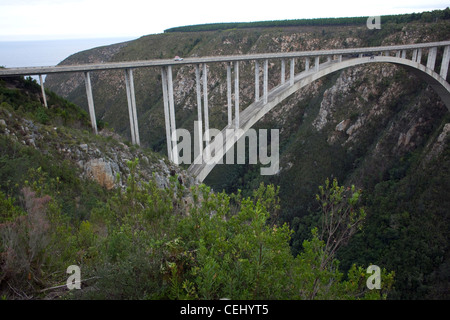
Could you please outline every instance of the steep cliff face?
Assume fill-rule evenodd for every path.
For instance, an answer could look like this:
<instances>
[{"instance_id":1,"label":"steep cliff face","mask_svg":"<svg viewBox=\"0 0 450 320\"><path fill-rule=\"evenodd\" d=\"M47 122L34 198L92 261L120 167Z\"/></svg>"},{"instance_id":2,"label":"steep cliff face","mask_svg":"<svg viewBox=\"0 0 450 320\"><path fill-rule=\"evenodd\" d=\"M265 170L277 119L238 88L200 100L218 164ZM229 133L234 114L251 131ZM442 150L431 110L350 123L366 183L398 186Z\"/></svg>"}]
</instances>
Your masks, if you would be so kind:
<instances>
[{"instance_id":1,"label":"steep cliff face","mask_svg":"<svg viewBox=\"0 0 450 320\"><path fill-rule=\"evenodd\" d=\"M62 127L49 127L28 119L22 119L3 109L0 118L0 132L14 141L33 148L44 154L55 156L55 161L67 161L77 169L80 178L92 179L108 190L118 187L122 188L126 187L126 178L130 172L126 162L140 159L138 169L144 180L155 179L158 186L164 189L169 183L169 178L177 174L185 183L187 187L196 183L194 178L188 175L185 171L170 163L164 158L150 152L144 152L144 150L131 147L124 143L120 136L107 130L102 130L98 139L92 139L88 134L84 134Z\"/></svg>"},{"instance_id":2,"label":"steep cliff face","mask_svg":"<svg viewBox=\"0 0 450 320\"><path fill-rule=\"evenodd\" d=\"M449 284L437 285L449 264L448 238L450 234L448 224L449 192L447 186L450 178L449 137L449 112L434 91L420 80L403 69L389 64L375 64L350 68L327 76L298 91L264 117L255 128L280 128L280 171L277 175L261 177L257 166L240 165L216 167L205 181L216 189L249 191L262 181L281 185L282 219L290 223L296 231L292 243L294 253L299 248L315 218L317 207L314 198L318 186L328 177L335 177L346 185L354 184L365 191L368 210L367 231L355 239L342 254L343 265L348 266L355 262L378 263L396 271L398 276L397 297L410 298L444 296ZM364 26L257 29L188 33L174 33L142 37L119 48L107 58L111 61L168 58L175 56L200 56L312 50L412 43L449 40L450 24L447 20L430 23L384 24L381 30L369 30ZM162 152L166 151L160 69L135 69L135 82L141 141L145 145ZM99 72L93 74L94 97L98 119L109 123L120 135L128 136L128 118L123 76L120 72ZM195 74L193 67L174 68L174 87L177 127L193 131L193 122L196 118ZM221 129L226 123L226 69L224 64L210 64L208 68L208 89L211 127ZM67 77L52 75L47 77L46 86L76 103L86 107L84 83L78 75ZM254 64L240 63L240 95L242 110L254 100ZM279 62L269 61L269 89L279 83L281 68ZM62 63L89 62L84 55L75 55ZM412 240L414 232L423 224L428 230ZM296 72L303 70L305 61L297 60ZM414 252L418 262L414 267L410 252ZM408 267L414 275L405 271ZM432 235L440 234L438 240Z\"/></svg>"}]
</instances>

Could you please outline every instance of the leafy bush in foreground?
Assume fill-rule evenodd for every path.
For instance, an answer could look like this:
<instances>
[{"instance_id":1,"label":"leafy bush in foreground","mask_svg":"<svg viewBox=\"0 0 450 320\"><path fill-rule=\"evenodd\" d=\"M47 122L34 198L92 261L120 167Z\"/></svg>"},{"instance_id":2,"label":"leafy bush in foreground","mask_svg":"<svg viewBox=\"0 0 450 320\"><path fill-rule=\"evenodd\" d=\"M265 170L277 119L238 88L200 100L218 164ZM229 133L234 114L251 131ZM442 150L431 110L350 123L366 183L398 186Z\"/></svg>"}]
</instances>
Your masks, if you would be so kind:
<instances>
[{"instance_id":1,"label":"leafy bush in foreground","mask_svg":"<svg viewBox=\"0 0 450 320\"><path fill-rule=\"evenodd\" d=\"M294 258L289 244L292 231L287 224L277 225L276 213L279 209L278 190L272 185L259 187L251 197L244 198L241 194L212 193L209 187L202 185L187 189L173 176L167 189L159 189L154 181L142 182L136 170L137 160L129 162L130 173L126 190L118 189L107 201L93 209L89 219L78 223L69 223L61 209L52 198L57 195L45 195L29 188L23 190L25 205L22 210L10 204L12 200L1 194L0 206L8 211L3 214L0 229L1 274L0 283L1 294L7 298L45 297L54 288L62 289L68 276L64 272L69 265L79 265L82 275L82 290L71 290L64 298L85 299L353 299L359 298L372 299L386 298L392 284L393 275L382 272L380 290L367 290L366 283L368 275L363 268L354 266L345 277L339 270L334 248L326 245L337 236L346 237L364 218L364 211L358 208L359 191L339 187L336 181L326 183L318 197L325 207L324 213L345 224L341 233L331 235L314 228L311 239L303 242L303 250ZM335 225L327 219L323 224L333 229ZM353 193L348 201L343 195L344 191Z\"/></svg>"}]
</instances>

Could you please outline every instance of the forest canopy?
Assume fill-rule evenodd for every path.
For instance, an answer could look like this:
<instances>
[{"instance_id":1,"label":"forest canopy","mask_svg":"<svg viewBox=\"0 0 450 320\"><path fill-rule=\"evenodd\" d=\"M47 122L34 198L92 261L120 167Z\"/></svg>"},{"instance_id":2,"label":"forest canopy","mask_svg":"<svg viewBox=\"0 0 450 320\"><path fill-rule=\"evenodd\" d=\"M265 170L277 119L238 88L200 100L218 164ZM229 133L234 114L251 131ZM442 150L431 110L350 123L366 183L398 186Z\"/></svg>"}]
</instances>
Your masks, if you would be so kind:
<instances>
[{"instance_id":1,"label":"forest canopy","mask_svg":"<svg viewBox=\"0 0 450 320\"><path fill-rule=\"evenodd\" d=\"M256 28L283 27L312 26L345 26L366 24L368 17L344 17L340 18L324 18L304 19L282 20L276 20L249 22L212 23L208 24L191 25L171 28L164 30L165 33L176 32L187 32L212 31L233 29ZM415 21L431 22L437 20L446 20L450 19L450 8L448 7L444 10L435 10L428 12L393 15L385 15L381 16L381 21L384 23L407 23Z\"/></svg>"}]
</instances>

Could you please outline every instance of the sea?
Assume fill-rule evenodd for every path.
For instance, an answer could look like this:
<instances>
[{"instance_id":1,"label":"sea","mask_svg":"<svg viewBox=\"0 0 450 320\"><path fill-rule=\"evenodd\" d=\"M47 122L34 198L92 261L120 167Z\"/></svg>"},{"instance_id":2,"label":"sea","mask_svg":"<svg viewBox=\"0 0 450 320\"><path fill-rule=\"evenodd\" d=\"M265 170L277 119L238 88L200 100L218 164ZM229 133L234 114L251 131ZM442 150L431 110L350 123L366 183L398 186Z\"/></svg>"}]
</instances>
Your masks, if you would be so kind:
<instances>
[{"instance_id":1,"label":"sea","mask_svg":"<svg viewBox=\"0 0 450 320\"><path fill-rule=\"evenodd\" d=\"M7 68L20 67L55 66L69 56L75 53L93 48L127 41L136 39L137 38L109 38L87 39L48 40L24 41L0 41L0 65ZM37 79L39 77L32 77Z\"/></svg>"}]
</instances>

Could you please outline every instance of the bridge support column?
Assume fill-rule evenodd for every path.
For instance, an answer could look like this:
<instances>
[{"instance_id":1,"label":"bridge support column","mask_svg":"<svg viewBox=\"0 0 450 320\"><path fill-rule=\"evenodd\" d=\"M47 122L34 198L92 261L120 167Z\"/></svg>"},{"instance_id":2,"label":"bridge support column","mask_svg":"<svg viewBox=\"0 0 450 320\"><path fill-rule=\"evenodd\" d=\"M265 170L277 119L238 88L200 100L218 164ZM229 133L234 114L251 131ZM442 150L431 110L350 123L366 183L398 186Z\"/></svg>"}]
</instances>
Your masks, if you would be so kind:
<instances>
[{"instance_id":1,"label":"bridge support column","mask_svg":"<svg viewBox=\"0 0 450 320\"><path fill-rule=\"evenodd\" d=\"M95 134L99 133L98 132L97 128L95 112L93 98L91 82L90 78L90 74L89 72L85 72L84 74L85 78L86 93L87 95L88 105L91 122L91 125Z\"/></svg>"},{"instance_id":2,"label":"bridge support column","mask_svg":"<svg viewBox=\"0 0 450 320\"><path fill-rule=\"evenodd\" d=\"M167 67L162 67L161 72L162 85L163 93L164 109L165 121L166 133L167 149L169 161L174 162L173 157L171 134L172 130L171 129L170 116L169 105L168 82L167 71Z\"/></svg>"},{"instance_id":3,"label":"bridge support column","mask_svg":"<svg viewBox=\"0 0 450 320\"><path fill-rule=\"evenodd\" d=\"M406 59L406 50L402 50L401 53L401 58Z\"/></svg>"},{"instance_id":4,"label":"bridge support column","mask_svg":"<svg viewBox=\"0 0 450 320\"><path fill-rule=\"evenodd\" d=\"M417 52L416 60L415 61L420 64L421 64L422 54L422 48L419 48Z\"/></svg>"},{"instance_id":5,"label":"bridge support column","mask_svg":"<svg viewBox=\"0 0 450 320\"><path fill-rule=\"evenodd\" d=\"M231 126L232 124L232 90L231 71L231 64L229 61L227 64L227 108L228 122L228 126Z\"/></svg>"},{"instance_id":6,"label":"bridge support column","mask_svg":"<svg viewBox=\"0 0 450 320\"><path fill-rule=\"evenodd\" d=\"M176 138L175 134L176 130L175 119L175 113L173 93L172 66L162 67L162 83L163 89L164 109L166 129L166 136L167 142L168 156L169 160L178 165L178 151L176 141L174 143L172 140L172 136Z\"/></svg>"},{"instance_id":7,"label":"bridge support column","mask_svg":"<svg viewBox=\"0 0 450 320\"><path fill-rule=\"evenodd\" d=\"M397 51L396 53L396 57L399 58L400 58L401 54L401 51Z\"/></svg>"},{"instance_id":8,"label":"bridge support column","mask_svg":"<svg viewBox=\"0 0 450 320\"><path fill-rule=\"evenodd\" d=\"M429 49L427 61L427 68L434 70L436 60L437 52L437 47L434 47Z\"/></svg>"},{"instance_id":9,"label":"bridge support column","mask_svg":"<svg viewBox=\"0 0 450 320\"><path fill-rule=\"evenodd\" d=\"M209 125L209 109L208 98L207 77L207 66L205 62L203 65L203 98L204 116L205 132L206 146L208 146L210 142Z\"/></svg>"},{"instance_id":10,"label":"bridge support column","mask_svg":"<svg viewBox=\"0 0 450 320\"><path fill-rule=\"evenodd\" d=\"M342 62L342 55L338 55L338 62Z\"/></svg>"},{"instance_id":11,"label":"bridge support column","mask_svg":"<svg viewBox=\"0 0 450 320\"><path fill-rule=\"evenodd\" d=\"M447 77L448 70L450 58L450 46L446 46L443 54L440 72L440 76L445 80Z\"/></svg>"},{"instance_id":12,"label":"bridge support column","mask_svg":"<svg viewBox=\"0 0 450 320\"><path fill-rule=\"evenodd\" d=\"M412 61L415 62L417 61L417 57L418 51L419 50L415 49L413 51L412 57Z\"/></svg>"},{"instance_id":13,"label":"bridge support column","mask_svg":"<svg viewBox=\"0 0 450 320\"><path fill-rule=\"evenodd\" d=\"M255 102L259 101L260 99L260 95L259 88L260 90L259 77L260 79L259 61L257 60L255 60Z\"/></svg>"},{"instance_id":14,"label":"bridge support column","mask_svg":"<svg viewBox=\"0 0 450 320\"><path fill-rule=\"evenodd\" d=\"M264 104L267 104L268 100L268 59L265 59L264 62L264 73L263 88Z\"/></svg>"},{"instance_id":15,"label":"bridge support column","mask_svg":"<svg viewBox=\"0 0 450 320\"><path fill-rule=\"evenodd\" d=\"M169 106L171 129L171 138L173 138L176 131L175 115L174 96L173 89L172 68L173 67L169 66L167 68L167 78L168 88L169 102ZM178 164L178 151L176 141L172 146L173 159L174 163Z\"/></svg>"},{"instance_id":16,"label":"bridge support column","mask_svg":"<svg viewBox=\"0 0 450 320\"><path fill-rule=\"evenodd\" d=\"M41 89L44 105L47 109L48 107L45 91L44 84L43 80L42 75L39 75L39 77Z\"/></svg>"},{"instance_id":17,"label":"bridge support column","mask_svg":"<svg viewBox=\"0 0 450 320\"><path fill-rule=\"evenodd\" d=\"M234 66L234 70L235 82L234 80L235 88L235 125L236 129L239 128L239 120L240 122L239 115L240 112L239 107L239 61L235 61Z\"/></svg>"},{"instance_id":18,"label":"bridge support column","mask_svg":"<svg viewBox=\"0 0 450 320\"><path fill-rule=\"evenodd\" d=\"M196 78L196 83L197 105L197 112L198 116L197 118L198 126L197 131L198 129L198 150L196 150L195 154L201 156L202 156L203 146L203 125L202 116L201 87L200 68L200 64L197 64L195 68ZM195 127L194 130L196 129Z\"/></svg>"},{"instance_id":19,"label":"bridge support column","mask_svg":"<svg viewBox=\"0 0 450 320\"><path fill-rule=\"evenodd\" d=\"M132 69L125 69L126 91L127 91L128 107L129 112L130 124L132 143L135 144L140 145L138 127L135 96L133 76Z\"/></svg>"},{"instance_id":20,"label":"bridge support column","mask_svg":"<svg viewBox=\"0 0 450 320\"><path fill-rule=\"evenodd\" d=\"M285 82L285 59L281 59L281 84L284 84Z\"/></svg>"},{"instance_id":21,"label":"bridge support column","mask_svg":"<svg viewBox=\"0 0 450 320\"><path fill-rule=\"evenodd\" d=\"M306 58L305 63L305 71L308 71L310 67L310 58Z\"/></svg>"},{"instance_id":22,"label":"bridge support column","mask_svg":"<svg viewBox=\"0 0 450 320\"><path fill-rule=\"evenodd\" d=\"M318 56L319 57L315 57L315 71L318 72L319 70L320 61L320 57Z\"/></svg>"},{"instance_id":23,"label":"bridge support column","mask_svg":"<svg viewBox=\"0 0 450 320\"><path fill-rule=\"evenodd\" d=\"M290 65L290 84L291 86L294 85L295 71L295 59L293 58L291 58Z\"/></svg>"}]
</instances>

